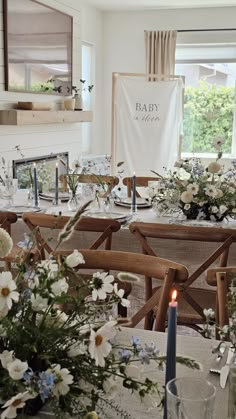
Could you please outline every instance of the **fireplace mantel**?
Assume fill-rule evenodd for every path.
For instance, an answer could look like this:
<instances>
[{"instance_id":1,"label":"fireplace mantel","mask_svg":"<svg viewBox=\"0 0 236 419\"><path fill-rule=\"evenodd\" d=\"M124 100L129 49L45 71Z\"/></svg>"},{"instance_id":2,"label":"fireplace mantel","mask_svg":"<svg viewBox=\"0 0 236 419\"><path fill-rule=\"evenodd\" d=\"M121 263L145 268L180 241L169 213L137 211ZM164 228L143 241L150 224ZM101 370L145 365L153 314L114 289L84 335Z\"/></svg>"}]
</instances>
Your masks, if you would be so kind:
<instances>
[{"instance_id":1,"label":"fireplace mantel","mask_svg":"<svg viewBox=\"0 0 236 419\"><path fill-rule=\"evenodd\" d=\"M0 110L0 125L34 125L47 124L70 123L91 122L93 118L93 114L92 111L41 111L19 110L14 109L10 110Z\"/></svg>"}]
</instances>

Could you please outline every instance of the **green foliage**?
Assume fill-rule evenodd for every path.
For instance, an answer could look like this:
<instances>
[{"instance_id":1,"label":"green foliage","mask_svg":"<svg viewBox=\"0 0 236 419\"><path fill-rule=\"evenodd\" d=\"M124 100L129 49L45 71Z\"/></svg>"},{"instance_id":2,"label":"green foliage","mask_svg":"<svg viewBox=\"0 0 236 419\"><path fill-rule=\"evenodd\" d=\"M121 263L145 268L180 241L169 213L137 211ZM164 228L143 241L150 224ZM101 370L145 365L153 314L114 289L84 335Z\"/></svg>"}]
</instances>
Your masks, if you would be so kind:
<instances>
[{"instance_id":1,"label":"green foliage","mask_svg":"<svg viewBox=\"0 0 236 419\"><path fill-rule=\"evenodd\" d=\"M219 136L224 138L225 142L222 151L225 153L231 153L231 147L233 127L233 120L235 101L235 88L233 87L218 86L210 84L204 81L200 81L199 87L193 87L189 86L185 88L184 111L184 132L182 148L182 152L204 152L212 153L215 151L212 145L212 139Z\"/></svg>"}]
</instances>

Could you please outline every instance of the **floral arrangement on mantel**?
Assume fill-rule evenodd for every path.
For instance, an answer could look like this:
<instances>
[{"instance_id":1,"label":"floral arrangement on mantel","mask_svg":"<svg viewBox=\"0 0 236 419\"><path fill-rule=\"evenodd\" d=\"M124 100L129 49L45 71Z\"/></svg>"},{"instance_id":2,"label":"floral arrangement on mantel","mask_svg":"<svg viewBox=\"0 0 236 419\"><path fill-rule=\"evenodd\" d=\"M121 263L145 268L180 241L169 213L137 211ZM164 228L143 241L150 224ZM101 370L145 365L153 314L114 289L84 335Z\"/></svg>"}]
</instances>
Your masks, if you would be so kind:
<instances>
[{"instance_id":1,"label":"floral arrangement on mantel","mask_svg":"<svg viewBox=\"0 0 236 419\"><path fill-rule=\"evenodd\" d=\"M180 209L187 219L191 219L217 221L221 221L227 217L236 217L236 160L233 160L231 167L227 170L219 163L222 156L221 148L224 141L220 138L215 138L214 145L218 151L216 161L211 162L207 167L203 166L200 159L194 158L183 160L175 164L175 170L167 172L167 176L161 179L161 183L162 193L155 196L153 200L160 212L168 211L171 207Z\"/></svg>"},{"instance_id":2,"label":"floral arrangement on mantel","mask_svg":"<svg viewBox=\"0 0 236 419\"><path fill-rule=\"evenodd\" d=\"M32 242L28 239L20 245L25 249L21 259L16 259L18 270L16 277L10 272L0 272L0 399L1 419L16 417L20 413L33 415L47 402L47 410L52 410L57 418L68 418L73 417L91 419L111 417L116 411L116 417L131 418L132 416L113 400L120 387L137 396L143 401L147 400L149 407L161 405L163 395L157 384L141 373L140 364L155 362L156 368L162 368L165 360L153 343L142 345L138 338L133 337L129 345L125 347L119 344L119 319L113 318L110 313L116 304L129 305L128 301L123 298L124 291L118 288L112 275L105 273L94 273L89 282L84 282L74 267L84 262L82 254L76 250L65 258L58 261L52 258L35 263L29 260L29 253ZM5 230L0 229L0 258L8 255L12 247L12 239ZM60 233L58 244L69 238L82 210L79 210ZM199 368L198 364L190 359L179 356L178 361L192 368ZM73 291L69 287L69 279L77 283ZM61 311L62 307L67 307L67 312Z\"/></svg>"}]
</instances>

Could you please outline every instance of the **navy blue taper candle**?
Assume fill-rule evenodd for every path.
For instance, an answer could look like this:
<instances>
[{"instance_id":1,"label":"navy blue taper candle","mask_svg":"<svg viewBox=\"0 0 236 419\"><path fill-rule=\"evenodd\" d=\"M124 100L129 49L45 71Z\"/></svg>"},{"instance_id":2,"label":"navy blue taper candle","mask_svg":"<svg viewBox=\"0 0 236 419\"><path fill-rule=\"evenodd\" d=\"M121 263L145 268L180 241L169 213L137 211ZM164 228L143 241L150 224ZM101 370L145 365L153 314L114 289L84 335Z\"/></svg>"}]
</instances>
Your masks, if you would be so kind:
<instances>
[{"instance_id":1,"label":"navy blue taper candle","mask_svg":"<svg viewBox=\"0 0 236 419\"><path fill-rule=\"evenodd\" d=\"M132 197L131 210L132 212L136 212L136 176L134 171L132 179Z\"/></svg>"},{"instance_id":2,"label":"navy blue taper candle","mask_svg":"<svg viewBox=\"0 0 236 419\"><path fill-rule=\"evenodd\" d=\"M34 207L38 207L39 202L38 199L38 187L37 174L36 163L34 163L33 166L33 173L34 177L33 175L34 183Z\"/></svg>"},{"instance_id":3,"label":"navy blue taper candle","mask_svg":"<svg viewBox=\"0 0 236 419\"><path fill-rule=\"evenodd\" d=\"M56 163L55 174L55 205L58 205L59 189L59 185L58 170L58 163Z\"/></svg>"},{"instance_id":4,"label":"navy blue taper candle","mask_svg":"<svg viewBox=\"0 0 236 419\"><path fill-rule=\"evenodd\" d=\"M166 370L165 385L172 379L176 378L176 340L177 318L177 307L178 305L176 301L177 291L175 290L172 294L172 300L169 304L168 317L168 324L167 347ZM167 419L167 413L166 394L165 396L164 415L164 419Z\"/></svg>"}]
</instances>

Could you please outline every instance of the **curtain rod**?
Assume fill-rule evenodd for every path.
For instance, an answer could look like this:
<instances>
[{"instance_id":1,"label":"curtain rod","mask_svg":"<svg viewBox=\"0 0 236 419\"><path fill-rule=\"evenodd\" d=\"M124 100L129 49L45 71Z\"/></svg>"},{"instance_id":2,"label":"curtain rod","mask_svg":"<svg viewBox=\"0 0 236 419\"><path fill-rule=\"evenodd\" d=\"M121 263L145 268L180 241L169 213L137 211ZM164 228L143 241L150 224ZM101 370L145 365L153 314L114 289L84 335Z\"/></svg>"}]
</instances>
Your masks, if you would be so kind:
<instances>
[{"instance_id":1,"label":"curtain rod","mask_svg":"<svg viewBox=\"0 0 236 419\"><path fill-rule=\"evenodd\" d=\"M178 30L176 31L182 33L187 32L203 32L220 31L235 31L236 29L236 28L225 28L223 29L190 29Z\"/></svg>"}]
</instances>

